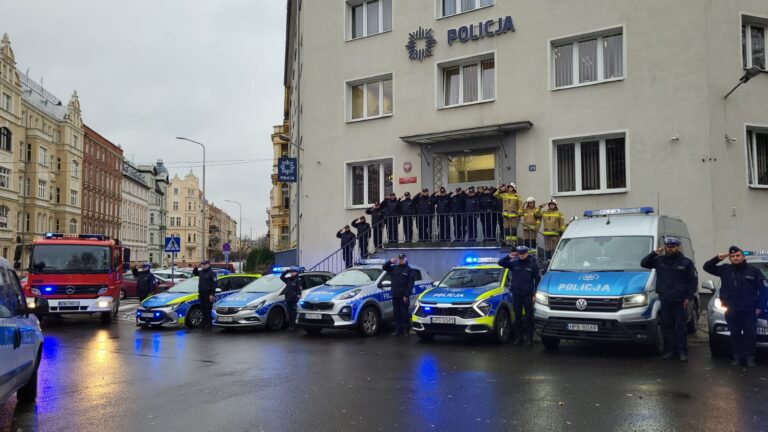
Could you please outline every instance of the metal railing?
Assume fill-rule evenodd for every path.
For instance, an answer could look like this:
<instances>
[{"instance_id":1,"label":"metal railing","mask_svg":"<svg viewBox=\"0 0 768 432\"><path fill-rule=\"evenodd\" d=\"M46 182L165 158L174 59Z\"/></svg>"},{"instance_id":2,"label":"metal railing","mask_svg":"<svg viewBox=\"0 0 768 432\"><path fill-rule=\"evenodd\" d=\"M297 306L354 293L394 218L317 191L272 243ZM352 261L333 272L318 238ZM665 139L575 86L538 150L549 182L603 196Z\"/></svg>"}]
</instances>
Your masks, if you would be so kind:
<instances>
[{"instance_id":1,"label":"metal railing","mask_svg":"<svg viewBox=\"0 0 768 432\"><path fill-rule=\"evenodd\" d=\"M351 267L355 263L361 259L361 253L360 249L357 245L357 241L354 241L336 250L328 256L307 270L310 271L324 271L331 272L335 274L340 272L345 269Z\"/></svg>"}]
</instances>

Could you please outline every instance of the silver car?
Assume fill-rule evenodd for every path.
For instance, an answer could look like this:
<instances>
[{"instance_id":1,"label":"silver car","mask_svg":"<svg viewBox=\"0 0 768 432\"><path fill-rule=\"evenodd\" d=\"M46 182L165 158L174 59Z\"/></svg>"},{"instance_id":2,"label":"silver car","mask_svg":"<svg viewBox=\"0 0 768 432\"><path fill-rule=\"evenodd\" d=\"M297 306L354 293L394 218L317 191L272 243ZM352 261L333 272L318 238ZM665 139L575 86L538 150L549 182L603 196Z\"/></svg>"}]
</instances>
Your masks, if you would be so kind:
<instances>
[{"instance_id":1,"label":"silver car","mask_svg":"<svg viewBox=\"0 0 768 432\"><path fill-rule=\"evenodd\" d=\"M725 318L726 309L722 304L720 298L720 281L707 280L702 283L702 287L707 290L714 293L713 297L708 304L708 317L709 345L712 356L726 357L731 355L730 344L730 333ZM758 251L754 252L744 251L748 263L759 268L768 279L768 251ZM757 348L768 348L768 311L764 311L758 318L757 325Z\"/></svg>"}]
</instances>

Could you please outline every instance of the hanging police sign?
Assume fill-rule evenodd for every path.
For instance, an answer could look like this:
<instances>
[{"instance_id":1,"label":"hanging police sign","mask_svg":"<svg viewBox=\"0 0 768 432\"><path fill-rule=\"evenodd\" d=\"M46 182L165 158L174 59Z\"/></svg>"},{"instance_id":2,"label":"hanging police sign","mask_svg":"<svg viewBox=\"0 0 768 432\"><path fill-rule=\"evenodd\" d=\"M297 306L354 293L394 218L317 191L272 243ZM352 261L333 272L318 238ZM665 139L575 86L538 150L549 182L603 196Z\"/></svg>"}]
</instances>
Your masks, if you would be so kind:
<instances>
[{"instance_id":1,"label":"hanging police sign","mask_svg":"<svg viewBox=\"0 0 768 432\"><path fill-rule=\"evenodd\" d=\"M297 176L298 166L296 158L282 157L278 159L278 181L283 182L297 182Z\"/></svg>"}]
</instances>

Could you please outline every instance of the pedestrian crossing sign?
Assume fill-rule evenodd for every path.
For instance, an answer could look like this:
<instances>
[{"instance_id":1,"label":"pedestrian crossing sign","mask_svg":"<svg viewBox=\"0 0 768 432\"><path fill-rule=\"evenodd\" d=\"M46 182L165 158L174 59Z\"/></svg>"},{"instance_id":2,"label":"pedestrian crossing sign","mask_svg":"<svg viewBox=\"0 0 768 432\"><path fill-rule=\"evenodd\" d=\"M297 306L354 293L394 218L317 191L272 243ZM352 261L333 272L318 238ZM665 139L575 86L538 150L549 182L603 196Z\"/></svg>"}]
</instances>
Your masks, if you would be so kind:
<instances>
[{"instance_id":1,"label":"pedestrian crossing sign","mask_svg":"<svg viewBox=\"0 0 768 432\"><path fill-rule=\"evenodd\" d=\"M171 253L176 252L180 252L181 248L180 247L180 237L174 236L165 237L165 249L164 247L165 252Z\"/></svg>"}]
</instances>

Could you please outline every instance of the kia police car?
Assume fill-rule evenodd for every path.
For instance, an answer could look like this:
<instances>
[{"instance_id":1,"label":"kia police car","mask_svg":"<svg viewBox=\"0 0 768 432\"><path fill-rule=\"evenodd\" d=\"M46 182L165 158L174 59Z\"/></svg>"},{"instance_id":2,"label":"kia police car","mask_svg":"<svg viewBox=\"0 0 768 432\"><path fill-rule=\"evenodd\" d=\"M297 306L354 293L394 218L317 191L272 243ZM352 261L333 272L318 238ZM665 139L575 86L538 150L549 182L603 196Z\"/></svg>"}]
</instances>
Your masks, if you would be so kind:
<instances>
[{"instance_id":1,"label":"kia police car","mask_svg":"<svg viewBox=\"0 0 768 432\"><path fill-rule=\"evenodd\" d=\"M253 281L237 292L215 303L213 308L214 316L213 324L222 328L239 327L265 327L270 330L280 330L287 324L288 317L284 294L285 283L280 279L280 274L289 267L275 267L272 274L267 275ZM298 271L302 290L306 290L325 283L334 276L331 272L304 272L304 268L298 267Z\"/></svg>"},{"instance_id":2,"label":"kia police car","mask_svg":"<svg viewBox=\"0 0 768 432\"><path fill-rule=\"evenodd\" d=\"M147 326L161 326L167 324L178 324L193 328L199 327L203 321L203 313L199 303L198 292L198 276L183 281L163 292L150 297L144 300L137 309L136 316L137 323ZM253 274L231 274L218 276L216 283L215 296L216 300L220 300L238 290L252 281L258 279L259 275Z\"/></svg>"},{"instance_id":3,"label":"kia police car","mask_svg":"<svg viewBox=\"0 0 768 432\"><path fill-rule=\"evenodd\" d=\"M710 351L713 356L720 356L725 357L731 355L730 344L730 333L725 318L726 307L721 303L719 281L716 288L714 280L708 280L702 283L702 287L714 293L708 304L708 318L709 340ZM742 251L748 263L759 268L768 279L768 251ZM762 314L758 316L756 332L757 336L756 343L758 348L768 348L768 310L764 310ZM722 262L727 263L727 258Z\"/></svg>"},{"instance_id":4,"label":"kia police car","mask_svg":"<svg viewBox=\"0 0 768 432\"><path fill-rule=\"evenodd\" d=\"M340 273L324 284L305 293L298 305L298 323L308 334L319 334L324 328L341 329L356 329L362 336L374 336L384 323L391 323L393 319L391 288L391 277L381 269L386 260L381 259L360 260L360 263ZM432 279L426 271L417 266L409 265L416 273L416 280L411 297L412 301L432 284Z\"/></svg>"},{"instance_id":5,"label":"kia police car","mask_svg":"<svg viewBox=\"0 0 768 432\"><path fill-rule=\"evenodd\" d=\"M412 328L421 339L430 340L436 335L493 335L496 340L502 343L507 342L510 336L512 319L512 295L509 291L507 270L498 265L499 258L472 258L465 259L466 265L455 267L434 287L421 294L417 300L412 318Z\"/></svg>"}]
</instances>

